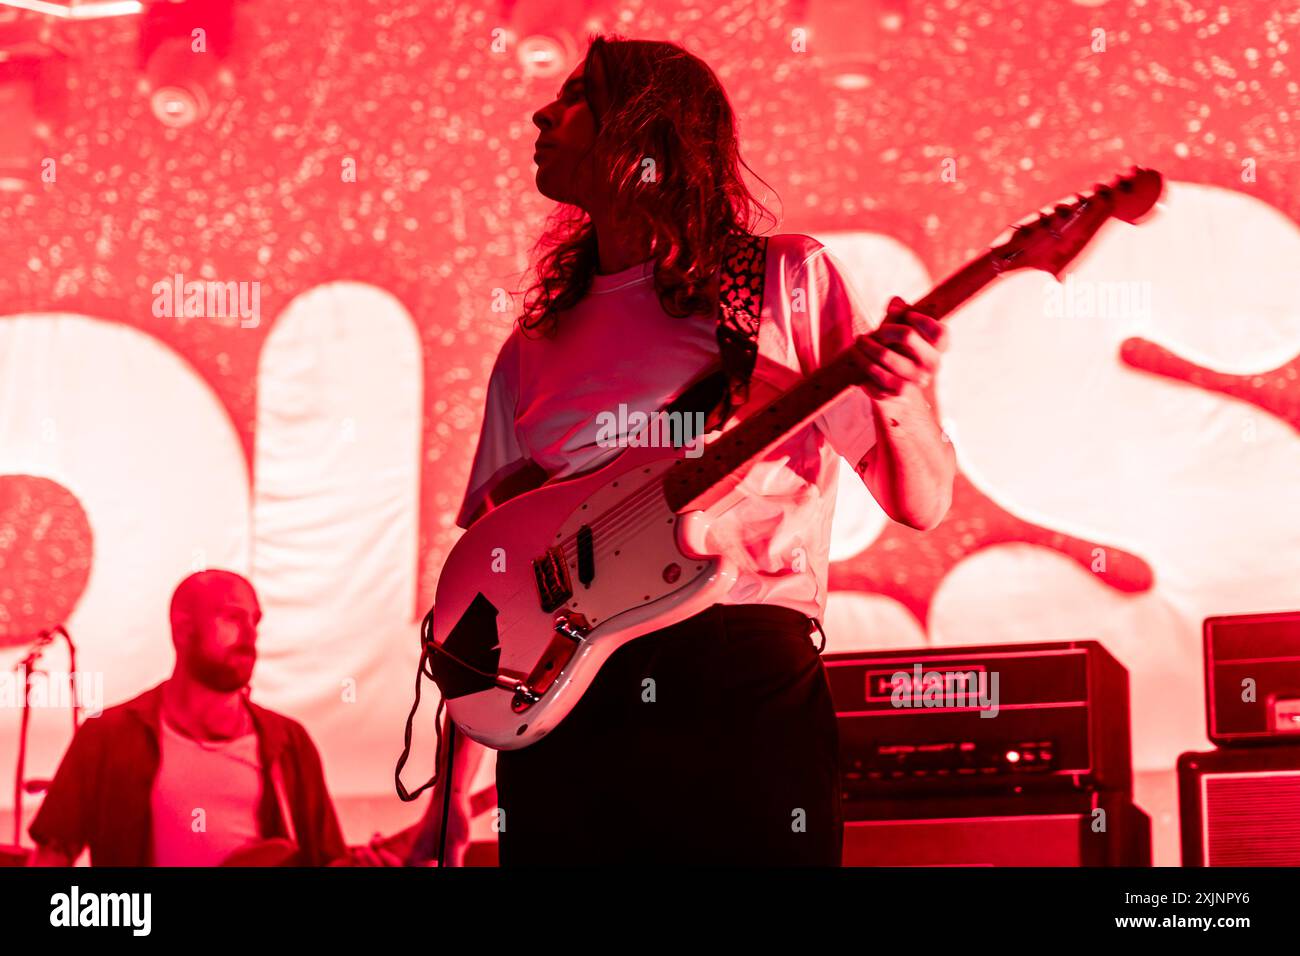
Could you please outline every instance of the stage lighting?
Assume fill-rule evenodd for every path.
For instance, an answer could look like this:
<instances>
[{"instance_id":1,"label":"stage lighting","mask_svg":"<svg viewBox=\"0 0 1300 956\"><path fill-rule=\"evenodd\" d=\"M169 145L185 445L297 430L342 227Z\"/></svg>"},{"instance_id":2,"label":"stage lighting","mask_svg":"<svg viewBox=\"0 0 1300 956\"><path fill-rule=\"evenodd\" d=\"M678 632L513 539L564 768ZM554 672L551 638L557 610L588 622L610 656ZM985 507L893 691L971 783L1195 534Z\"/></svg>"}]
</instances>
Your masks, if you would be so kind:
<instances>
[{"instance_id":1,"label":"stage lighting","mask_svg":"<svg viewBox=\"0 0 1300 956\"><path fill-rule=\"evenodd\" d=\"M6 120L0 127L0 192L17 192L31 188L39 182L43 169L43 161L51 152L50 142L56 130L61 129L66 117L68 55L57 47L37 22L8 22L0 11L0 113Z\"/></svg>"},{"instance_id":2,"label":"stage lighting","mask_svg":"<svg viewBox=\"0 0 1300 956\"><path fill-rule=\"evenodd\" d=\"M865 72L842 65L831 74L830 81L838 89L849 91L855 91L865 89L870 86L870 78Z\"/></svg>"},{"instance_id":3,"label":"stage lighting","mask_svg":"<svg viewBox=\"0 0 1300 956\"><path fill-rule=\"evenodd\" d=\"M158 122L173 128L186 127L207 117L218 82L232 82L221 64L230 49L233 27L233 0L186 0L182 2L154 3L147 11L140 30L140 57L144 75L140 85Z\"/></svg>"},{"instance_id":4,"label":"stage lighting","mask_svg":"<svg viewBox=\"0 0 1300 956\"><path fill-rule=\"evenodd\" d=\"M525 75L537 77L555 77L567 73L570 63L576 55L576 46L567 32L556 31L550 34L533 34L520 38L516 45L516 56Z\"/></svg>"},{"instance_id":5,"label":"stage lighting","mask_svg":"<svg viewBox=\"0 0 1300 956\"><path fill-rule=\"evenodd\" d=\"M566 75L579 59L578 37L584 33L599 32L602 25L595 0L504 0L501 11L507 39L521 69L526 77L549 78Z\"/></svg>"},{"instance_id":6,"label":"stage lighting","mask_svg":"<svg viewBox=\"0 0 1300 956\"><path fill-rule=\"evenodd\" d=\"M822 63L824 80L837 89L855 91L868 88L881 50L889 44L891 38L903 29L907 21L907 0L808 0L802 21L807 30L808 51Z\"/></svg>"},{"instance_id":7,"label":"stage lighting","mask_svg":"<svg viewBox=\"0 0 1300 956\"><path fill-rule=\"evenodd\" d=\"M70 20L78 20L82 21L140 14L144 11L144 3L139 0L0 0L0 6L6 6Z\"/></svg>"},{"instance_id":8,"label":"stage lighting","mask_svg":"<svg viewBox=\"0 0 1300 956\"><path fill-rule=\"evenodd\" d=\"M215 76L216 68L214 59L206 55L192 53L189 38L172 38L159 45L148 62L144 83L155 118L165 125L175 128L188 126L206 116L210 106L207 88Z\"/></svg>"}]
</instances>

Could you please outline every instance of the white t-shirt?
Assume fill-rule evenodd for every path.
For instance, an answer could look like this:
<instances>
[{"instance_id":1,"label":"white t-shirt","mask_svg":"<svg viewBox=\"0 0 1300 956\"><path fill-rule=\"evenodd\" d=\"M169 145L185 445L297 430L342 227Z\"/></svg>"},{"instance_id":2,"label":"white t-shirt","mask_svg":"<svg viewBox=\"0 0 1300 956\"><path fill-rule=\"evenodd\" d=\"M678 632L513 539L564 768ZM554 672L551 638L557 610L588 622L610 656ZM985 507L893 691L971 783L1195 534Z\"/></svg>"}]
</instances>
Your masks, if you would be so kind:
<instances>
[{"instance_id":1,"label":"white t-shirt","mask_svg":"<svg viewBox=\"0 0 1300 956\"><path fill-rule=\"evenodd\" d=\"M237 849L261 838L258 816L262 784L257 736L255 732L223 742L201 743L179 733L163 718L161 722L160 761L151 796L154 866L216 866Z\"/></svg>"},{"instance_id":2,"label":"white t-shirt","mask_svg":"<svg viewBox=\"0 0 1300 956\"><path fill-rule=\"evenodd\" d=\"M715 315L671 316L662 309L654 290L651 260L615 274L595 276L588 296L560 316L557 338L525 337L516 326L500 350L490 378L481 435L457 524L462 528L493 487L532 460L554 479L580 473L613 459L623 450L606 442L596 415L617 413L620 403L647 414L661 409L719 360ZM827 407L820 416L748 467L741 488L747 495L718 516L706 540L715 553L727 555L740 569L738 580L722 603L780 604L821 620L825 612L830 535L840 456L855 466L876 441L871 399L855 387ZM724 433L846 349L857 336L876 328L833 255L817 240L795 233L769 237L758 353L748 400L724 427Z\"/></svg>"}]
</instances>

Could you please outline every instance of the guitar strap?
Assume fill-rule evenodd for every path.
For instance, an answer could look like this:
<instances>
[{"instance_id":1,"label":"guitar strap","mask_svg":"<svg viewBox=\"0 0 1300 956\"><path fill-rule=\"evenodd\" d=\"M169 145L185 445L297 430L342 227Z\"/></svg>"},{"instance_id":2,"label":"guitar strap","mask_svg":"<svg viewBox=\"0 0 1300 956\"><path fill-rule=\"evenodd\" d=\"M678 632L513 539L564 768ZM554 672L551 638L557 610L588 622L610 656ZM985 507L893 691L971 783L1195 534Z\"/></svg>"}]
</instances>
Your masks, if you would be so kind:
<instances>
[{"instance_id":1,"label":"guitar strap","mask_svg":"<svg viewBox=\"0 0 1300 956\"><path fill-rule=\"evenodd\" d=\"M720 353L720 365L691 384L664 408L666 412L704 413L706 417L705 433L720 428L747 399L750 380L757 360L759 328L765 288L767 238L734 231L727 239L719 279L717 324L715 331Z\"/></svg>"},{"instance_id":2,"label":"guitar strap","mask_svg":"<svg viewBox=\"0 0 1300 956\"><path fill-rule=\"evenodd\" d=\"M720 428L729 420L732 413L747 400L750 380L756 363L760 322L765 290L767 238L734 231L727 240L719 281L719 307L716 330L722 366L707 372L681 392L664 410L668 412L706 412L704 433ZM814 617L809 623L821 633L820 655L826 647L826 634L819 619Z\"/></svg>"}]
</instances>

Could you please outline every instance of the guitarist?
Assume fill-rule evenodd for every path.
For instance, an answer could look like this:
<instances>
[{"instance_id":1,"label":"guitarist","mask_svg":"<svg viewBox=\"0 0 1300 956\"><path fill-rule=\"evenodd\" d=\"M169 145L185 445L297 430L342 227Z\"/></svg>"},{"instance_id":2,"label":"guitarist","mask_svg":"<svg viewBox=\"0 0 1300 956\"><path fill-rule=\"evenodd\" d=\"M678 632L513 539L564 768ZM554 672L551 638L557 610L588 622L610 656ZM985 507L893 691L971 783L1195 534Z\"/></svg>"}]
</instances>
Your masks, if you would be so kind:
<instances>
[{"instance_id":1,"label":"guitarist","mask_svg":"<svg viewBox=\"0 0 1300 956\"><path fill-rule=\"evenodd\" d=\"M501 863L712 863L839 865L842 835L836 762L837 734L825 673L810 633L825 611L829 538L839 456L846 458L890 518L921 531L936 526L950 506L955 458L921 392L937 369L945 335L939 323L895 299L880 326L870 321L827 250L805 235L777 235L761 241L757 280L745 292L762 296L761 331L749 329L748 344L756 354L741 419L870 332L863 356L870 379L748 468L742 500L717 517L712 540L744 571L726 600L696 617L632 641L613 655L577 706L551 734L529 747L497 753ZM734 115L717 78L705 64L675 44L596 37L554 101L535 113L537 190L560 205L519 324L500 350L489 383L483 428L457 524L465 529L491 507L548 479L563 479L606 464L621 450L601 436L597 415L660 409L719 364L718 300L724 241L746 231L758 206L741 179ZM482 760L483 748L458 733L435 803L450 792L447 860L460 862L468 832L467 783Z\"/></svg>"},{"instance_id":2,"label":"guitarist","mask_svg":"<svg viewBox=\"0 0 1300 956\"><path fill-rule=\"evenodd\" d=\"M370 848L350 854L343 840L315 746L300 723L249 702L248 685L256 660L256 639L261 610L251 583L231 571L207 570L188 576L173 593L169 618L177 657L172 676L160 685L82 724L64 757L29 832L37 846L31 865L70 866L88 845L93 866L212 866L228 860L268 866L263 840L275 855L275 863L318 866L339 862L383 864L400 862L385 851Z\"/></svg>"}]
</instances>

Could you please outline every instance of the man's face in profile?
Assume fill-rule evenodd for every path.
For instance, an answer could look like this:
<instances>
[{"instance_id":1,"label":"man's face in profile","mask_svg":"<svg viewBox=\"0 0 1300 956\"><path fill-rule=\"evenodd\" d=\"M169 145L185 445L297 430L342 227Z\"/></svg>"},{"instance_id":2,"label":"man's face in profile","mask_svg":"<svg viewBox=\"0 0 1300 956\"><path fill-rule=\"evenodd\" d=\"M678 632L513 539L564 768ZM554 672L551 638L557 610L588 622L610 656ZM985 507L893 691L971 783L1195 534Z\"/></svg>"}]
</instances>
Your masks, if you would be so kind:
<instances>
[{"instance_id":1,"label":"man's face in profile","mask_svg":"<svg viewBox=\"0 0 1300 956\"><path fill-rule=\"evenodd\" d=\"M186 615L190 625L186 634L177 643L178 656L187 673L202 685L216 691L231 692L247 687L256 662L257 630L262 614L256 595L249 583L234 575L218 575L198 582L189 602Z\"/></svg>"}]
</instances>

